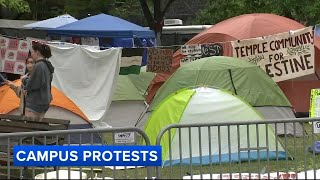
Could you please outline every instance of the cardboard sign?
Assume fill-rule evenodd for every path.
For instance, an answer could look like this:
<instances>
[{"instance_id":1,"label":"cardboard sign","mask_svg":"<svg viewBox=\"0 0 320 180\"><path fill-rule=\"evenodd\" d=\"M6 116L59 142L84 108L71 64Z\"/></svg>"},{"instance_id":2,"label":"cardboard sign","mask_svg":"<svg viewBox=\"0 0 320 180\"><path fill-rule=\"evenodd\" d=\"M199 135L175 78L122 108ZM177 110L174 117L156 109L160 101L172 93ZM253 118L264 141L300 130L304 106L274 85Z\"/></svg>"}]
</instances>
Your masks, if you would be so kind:
<instances>
[{"instance_id":1,"label":"cardboard sign","mask_svg":"<svg viewBox=\"0 0 320 180\"><path fill-rule=\"evenodd\" d=\"M163 72L169 72L171 71L172 63L173 50L171 49L153 48L148 48L148 53L147 51L148 56L147 71L148 72L162 73Z\"/></svg>"}]
</instances>

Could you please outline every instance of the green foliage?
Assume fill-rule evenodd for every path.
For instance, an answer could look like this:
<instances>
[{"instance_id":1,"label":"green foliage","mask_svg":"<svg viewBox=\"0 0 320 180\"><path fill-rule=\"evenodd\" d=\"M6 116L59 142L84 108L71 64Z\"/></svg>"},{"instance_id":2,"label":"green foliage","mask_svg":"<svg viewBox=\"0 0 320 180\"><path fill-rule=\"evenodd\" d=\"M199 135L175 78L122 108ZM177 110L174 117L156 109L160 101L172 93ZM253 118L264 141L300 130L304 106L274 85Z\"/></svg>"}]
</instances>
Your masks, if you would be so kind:
<instances>
[{"instance_id":1,"label":"green foliage","mask_svg":"<svg viewBox=\"0 0 320 180\"><path fill-rule=\"evenodd\" d=\"M7 7L8 9L16 11L20 13L29 12L30 12L30 10L29 6L27 2L23 0L0 0L0 6Z\"/></svg>"},{"instance_id":2,"label":"green foliage","mask_svg":"<svg viewBox=\"0 0 320 180\"><path fill-rule=\"evenodd\" d=\"M20 19L27 19L42 20L50 18L55 17L64 13L64 0L58 0L60 1L54 0L25 0L29 5L31 12L32 13L29 13L21 15Z\"/></svg>"},{"instance_id":3,"label":"green foliage","mask_svg":"<svg viewBox=\"0 0 320 180\"><path fill-rule=\"evenodd\" d=\"M227 1L223 0L209 0L208 6L200 12L199 16L196 18L195 23L200 24L215 24L229 18L243 14L254 13L271 13L276 14L290 18L295 20L306 25L312 25L320 23L320 1L316 0L301 1L301 0L246 0L231 0Z\"/></svg>"},{"instance_id":4,"label":"green foliage","mask_svg":"<svg viewBox=\"0 0 320 180\"><path fill-rule=\"evenodd\" d=\"M88 16L88 14L93 15L99 14L100 13L104 13L112 15L140 25L142 26L146 26L147 24L142 9L138 0L65 0L65 7L64 5L65 12L79 19L84 18Z\"/></svg>"},{"instance_id":5,"label":"green foliage","mask_svg":"<svg viewBox=\"0 0 320 180\"><path fill-rule=\"evenodd\" d=\"M76 18L81 19L87 17L90 13L90 15L94 15L102 13L106 13L107 14L112 6L114 0L65 0L65 4L64 9L65 7L65 12L75 17Z\"/></svg>"},{"instance_id":6,"label":"green foliage","mask_svg":"<svg viewBox=\"0 0 320 180\"><path fill-rule=\"evenodd\" d=\"M138 24L142 26L147 26L147 23L144 17L144 15L142 9L138 0L125 0L119 1L119 0L114 3L114 8L112 8L109 12L109 14L124 19L133 23Z\"/></svg>"}]
</instances>

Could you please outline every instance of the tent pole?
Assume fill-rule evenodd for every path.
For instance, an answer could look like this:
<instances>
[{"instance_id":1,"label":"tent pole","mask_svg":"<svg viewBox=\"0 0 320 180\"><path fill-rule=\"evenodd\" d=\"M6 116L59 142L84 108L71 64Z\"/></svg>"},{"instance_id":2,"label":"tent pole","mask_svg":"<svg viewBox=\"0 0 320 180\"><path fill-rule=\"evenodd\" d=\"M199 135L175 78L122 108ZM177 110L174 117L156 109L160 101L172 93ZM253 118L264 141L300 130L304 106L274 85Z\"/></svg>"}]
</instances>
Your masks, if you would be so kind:
<instances>
[{"instance_id":1,"label":"tent pole","mask_svg":"<svg viewBox=\"0 0 320 180\"><path fill-rule=\"evenodd\" d=\"M234 90L234 92L237 96L237 93L233 80L231 72L231 69L228 69L229 75L230 75L230 79L232 86Z\"/></svg>"}]
</instances>

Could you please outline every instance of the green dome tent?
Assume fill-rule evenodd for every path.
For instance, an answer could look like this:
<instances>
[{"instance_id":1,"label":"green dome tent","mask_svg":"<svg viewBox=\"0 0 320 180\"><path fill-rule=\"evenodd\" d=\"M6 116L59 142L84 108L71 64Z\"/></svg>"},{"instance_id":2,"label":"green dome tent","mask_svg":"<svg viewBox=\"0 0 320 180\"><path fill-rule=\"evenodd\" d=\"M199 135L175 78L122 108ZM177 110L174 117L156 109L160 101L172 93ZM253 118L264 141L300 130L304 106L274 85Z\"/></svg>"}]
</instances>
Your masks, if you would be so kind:
<instances>
[{"instance_id":1,"label":"green dome tent","mask_svg":"<svg viewBox=\"0 0 320 180\"><path fill-rule=\"evenodd\" d=\"M166 82L159 90L152 102L150 106L150 110L154 110L157 105L171 93L183 88L191 86L204 85L218 87L234 93L246 100L251 106L282 106L291 107L291 104L278 86L262 69L252 63L234 58L221 56L212 56L214 57L203 58L188 64L184 65L177 70Z\"/></svg>"},{"instance_id":2,"label":"green dome tent","mask_svg":"<svg viewBox=\"0 0 320 180\"><path fill-rule=\"evenodd\" d=\"M156 73L148 72L140 72L140 74L119 75L118 78L112 99L112 101L117 101L136 100L145 100L146 91L150 83L154 77Z\"/></svg>"},{"instance_id":3,"label":"green dome tent","mask_svg":"<svg viewBox=\"0 0 320 180\"><path fill-rule=\"evenodd\" d=\"M120 75L118 77L112 98L112 101L108 110L108 112L105 117L108 125L115 127L134 127L138 121L140 116L146 112L147 106L145 102L146 91L151 81L155 75L155 73L147 72L140 72L140 74Z\"/></svg>"},{"instance_id":4,"label":"green dome tent","mask_svg":"<svg viewBox=\"0 0 320 180\"><path fill-rule=\"evenodd\" d=\"M172 75L158 91L151 104L148 110L149 112L154 110L159 103L172 93L181 89L188 87L199 86L203 85L215 87L229 91L239 96L261 113L266 120L271 119L295 118L291 105L287 98L278 86L261 68L254 64L246 61L231 57L219 56L209 57L200 59L182 66ZM284 124L277 124L277 134L280 135L287 134L299 137L303 137L303 130L300 124L296 123L296 128L294 131L294 126L292 123L286 125L287 130L284 130Z\"/></svg>"},{"instance_id":5,"label":"green dome tent","mask_svg":"<svg viewBox=\"0 0 320 180\"><path fill-rule=\"evenodd\" d=\"M240 161L257 160L260 156L260 160L266 160L269 156L269 160L278 158L282 159L286 158L286 153L280 143L276 141L275 135L271 127L266 128L266 126L261 124L257 126L255 124L247 126L239 126L239 138L237 132L237 126L230 126L230 132L227 126L220 126L220 135L218 135L218 127L214 126L210 127L210 140L207 126L201 129L201 134L200 136L197 127L191 128L192 136L188 128L181 128L181 138L176 130L171 130L170 142L168 133L165 133L161 140L163 165L171 165L180 164L180 152L182 153L181 158L182 164L190 164L191 160L193 164L204 164L219 163L219 152L221 149L221 162L236 162ZM229 121L248 121L263 120L261 116L253 107L237 96L225 91L211 88L199 87L200 88L188 89L186 88L172 94L163 101L159 105L151 115L146 125L145 130L152 144L155 144L156 138L159 132L165 127L170 124L206 123L219 123ZM248 130L250 135L250 148L257 148L257 141L260 147L269 147L269 149L257 151L255 150L238 152L239 148L248 148ZM219 148L219 136L221 144ZM268 143L265 136L268 136ZM210 149L212 156L210 158ZM172 153L169 155L170 149ZM202 142L199 146L199 141ZM259 130L256 129L258 126Z\"/></svg>"}]
</instances>

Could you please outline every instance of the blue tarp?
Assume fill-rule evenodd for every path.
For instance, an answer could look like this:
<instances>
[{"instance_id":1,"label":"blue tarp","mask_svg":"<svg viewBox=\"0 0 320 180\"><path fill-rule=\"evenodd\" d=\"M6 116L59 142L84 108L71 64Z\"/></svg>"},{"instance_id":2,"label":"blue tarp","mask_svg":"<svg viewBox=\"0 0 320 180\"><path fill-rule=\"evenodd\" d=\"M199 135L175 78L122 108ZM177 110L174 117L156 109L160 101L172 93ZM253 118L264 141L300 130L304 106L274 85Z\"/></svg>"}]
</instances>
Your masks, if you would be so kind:
<instances>
[{"instance_id":1,"label":"blue tarp","mask_svg":"<svg viewBox=\"0 0 320 180\"><path fill-rule=\"evenodd\" d=\"M88 17L66 25L59 27L55 29L48 30L48 34L55 34L67 36L91 37L96 37L100 38L104 37L115 38L155 38L155 33L152 31L140 26L117 17L112 16L104 14L100 14L94 16Z\"/></svg>"}]
</instances>

